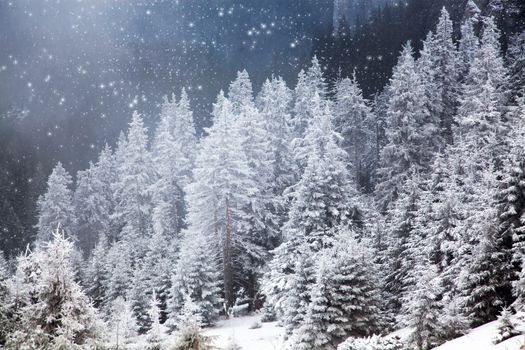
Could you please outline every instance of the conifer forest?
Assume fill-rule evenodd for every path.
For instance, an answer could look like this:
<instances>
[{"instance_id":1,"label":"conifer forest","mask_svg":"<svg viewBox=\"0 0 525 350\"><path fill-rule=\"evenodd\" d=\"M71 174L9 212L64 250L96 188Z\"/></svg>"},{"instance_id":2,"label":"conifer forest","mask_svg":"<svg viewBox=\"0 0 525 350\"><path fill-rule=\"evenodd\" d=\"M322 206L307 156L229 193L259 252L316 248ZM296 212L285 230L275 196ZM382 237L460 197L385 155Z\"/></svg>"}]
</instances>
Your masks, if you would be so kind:
<instances>
[{"instance_id":1,"label":"conifer forest","mask_svg":"<svg viewBox=\"0 0 525 350\"><path fill-rule=\"evenodd\" d=\"M446 350L525 349L525 2L521 0L136 0L0 0L0 350Z\"/></svg>"}]
</instances>

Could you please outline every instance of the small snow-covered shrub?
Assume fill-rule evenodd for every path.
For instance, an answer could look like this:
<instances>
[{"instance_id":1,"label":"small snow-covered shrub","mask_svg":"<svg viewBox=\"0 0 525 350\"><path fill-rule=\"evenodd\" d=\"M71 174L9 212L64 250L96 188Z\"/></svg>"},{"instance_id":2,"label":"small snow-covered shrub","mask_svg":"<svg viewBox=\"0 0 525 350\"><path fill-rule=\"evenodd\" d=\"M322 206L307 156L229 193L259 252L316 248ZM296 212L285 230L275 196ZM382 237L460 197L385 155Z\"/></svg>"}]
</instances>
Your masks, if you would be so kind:
<instances>
[{"instance_id":1,"label":"small snow-covered shrub","mask_svg":"<svg viewBox=\"0 0 525 350\"><path fill-rule=\"evenodd\" d=\"M277 319L274 308L268 305L263 307L262 314L261 322L273 322L277 320Z\"/></svg>"},{"instance_id":2,"label":"small snow-covered shrub","mask_svg":"<svg viewBox=\"0 0 525 350\"><path fill-rule=\"evenodd\" d=\"M399 338L385 338L376 335L366 338L349 338L344 342L338 346L337 350L399 350L403 349L403 345Z\"/></svg>"},{"instance_id":3,"label":"small snow-covered shrub","mask_svg":"<svg viewBox=\"0 0 525 350\"><path fill-rule=\"evenodd\" d=\"M189 296L186 296L186 300L183 309L183 314L182 314L178 325L179 329L178 339L176 345L170 350L207 350L212 349L212 338L204 335L201 328L202 324L202 316L197 312L198 306L193 302Z\"/></svg>"},{"instance_id":4,"label":"small snow-covered shrub","mask_svg":"<svg viewBox=\"0 0 525 350\"><path fill-rule=\"evenodd\" d=\"M242 350L242 348L234 341L236 340L232 340L226 347L224 350Z\"/></svg>"},{"instance_id":5,"label":"small snow-covered shrub","mask_svg":"<svg viewBox=\"0 0 525 350\"><path fill-rule=\"evenodd\" d=\"M497 326L498 333L493 341L494 344L497 344L520 334L520 331L517 330L515 325L511 318L511 312L508 308L504 308L501 313L500 317L498 319L498 328Z\"/></svg>"},{"instance_id":6,"label":"small snow-covered shrub","mask_svg":"<svg viewBox=\"0 0 525 350\"><path fill-rule=\"evenodd\" d=\"M250 325L249 329L258 329L262 327L262 325L260 321L257 320L255 321Z\"/></svg>"}]
</instances>

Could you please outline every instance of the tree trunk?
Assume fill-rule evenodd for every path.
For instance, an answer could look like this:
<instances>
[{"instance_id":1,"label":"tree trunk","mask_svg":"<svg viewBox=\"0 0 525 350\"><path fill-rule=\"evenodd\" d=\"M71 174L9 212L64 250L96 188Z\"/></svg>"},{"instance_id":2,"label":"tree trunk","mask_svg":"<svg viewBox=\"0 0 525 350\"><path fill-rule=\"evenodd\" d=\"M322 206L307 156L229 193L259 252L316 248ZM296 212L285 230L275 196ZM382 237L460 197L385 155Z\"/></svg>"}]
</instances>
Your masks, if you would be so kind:
<instances>
[{"instance_id":1,"label":"tree trunk","mask_svg":"<svg viewBox=\"0 0 525 350\"><path fill-rule=\"evenodd\" d=\"M227 310L231 308L234 304L233 281L232 257L231 234L231 222L229 207L229 202L227 197L225 202L226 218L226 224L225 237L223 259L224 271L223 269L224 279L224 292L226 308Z\"/></svg>"}]
</instances>

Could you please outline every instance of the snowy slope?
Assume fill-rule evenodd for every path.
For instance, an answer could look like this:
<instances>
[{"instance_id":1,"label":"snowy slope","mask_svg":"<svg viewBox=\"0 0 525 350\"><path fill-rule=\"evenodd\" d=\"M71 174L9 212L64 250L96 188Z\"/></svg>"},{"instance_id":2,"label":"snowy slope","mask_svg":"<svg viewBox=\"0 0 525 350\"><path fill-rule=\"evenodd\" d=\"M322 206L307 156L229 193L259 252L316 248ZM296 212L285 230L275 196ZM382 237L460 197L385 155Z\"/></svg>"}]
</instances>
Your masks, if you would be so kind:
<instances>
[{"instance_id":1,"label":"snowy slope","mask_svg":"<svg viewBox=\"0 0 525 350\"><path fill-rule=\"evenodd\" d=\"M471 349L476 350L518 350L522 344L525 344L525 335L518 336L496 345L495 346L492 342L497 333L497 320L486 324L474 329L464 336L447 342L444 344L434 349L435 350L467 350Z\"/></svg>"},{"instance_id":2,"label":"snowy slope","mask_svg":"<svg viewBox=\"0 0 525 350\"><path fill-rule=\"evenodd\" d=\"M216 326L205 330L205 334L212 337L214 345L219 349L224 349L234 340L236 344L240 346L242 350L281 350L283 345L282 338L283 328L277 326L277 322L267 323L260 323L261 315L249 315L251 316L240 317L219 321ZM464 336L447 342L432 350L520 350L520 346L525 344L525 335L518 336L507 340L495 346L492 342L497 333L497 320L486 324L474 329ZM128 347L137 350L146 348L146 338L143 336L138 338L134 344ZM398 337L402 339L406 338L411 331L407 328L396 331L388 335L388 337ZM176 342L176 337L171 336L166 339L165 343L169 348ZM260 328L250 329L257 321L261 326Z\"/></svg>"},{"instance_id":3,"label":"snowy slope","mask_svg":"<svg viewBox=\"0 0 525 350\"><path fill-rule=\"evenodd\" d=\"M248 350L277 350L281 349L281 340L282 328L276 326L276 322L270 323L260 323L262 328L250 329L253 324L260 321L261 315L251 315L253 316L240 317L221 321L214 327L206 330L205 334L214 337L214 345L220 348L224 348L234 339L237 344L243 349Z\"/></svg>"},{"instance_id":4,"label":"snowy slope","mask_svg":"<svg viewBox=\"0 0 525 350\"><path fill-rule=\"evenodd\" d=\"M260 323L262 328L250 329L253 324L260 321L261 315L252 315L248 316L219 321L216 326L205 331L206 335L214 337L214 345L223 350L234 339L236 343L244 350L280 350L282 347L282 335L283 329L277 326L277 322L269 323ZM521 345L525 344L525 335L518 336L507 340L495 346L492 342L497 333L497 320L486 324L474 329L464 336L447 342L433 350L519 350ZM408 335L409 329L403 329L388 335L404 338Z\"/></svg>"}]
</instances>

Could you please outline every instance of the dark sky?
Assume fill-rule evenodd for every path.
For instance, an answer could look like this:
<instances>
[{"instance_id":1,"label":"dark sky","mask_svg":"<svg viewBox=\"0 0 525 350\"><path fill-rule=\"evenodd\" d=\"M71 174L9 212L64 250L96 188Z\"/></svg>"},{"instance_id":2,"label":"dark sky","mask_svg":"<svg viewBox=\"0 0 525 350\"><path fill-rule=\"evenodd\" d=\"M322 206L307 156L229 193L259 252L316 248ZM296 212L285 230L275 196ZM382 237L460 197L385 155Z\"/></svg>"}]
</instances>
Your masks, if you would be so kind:
<instances>
[{"instance_id":1,"label":"dark sky","mask_svg":"<svg viewBox=\"0 0 525 350\"><path fill-rule=\"evenodd\" d=\"M106 141L113 143L135 109L144 113L150 126L155 125L159 103L164 95L186 87L192 99L199 127L207 123L210 106L220 88L226 88L238 69L246 68L258 86L271 72L282 75L290 82L311 57L312 37L331 30L332 0L249 0L245 1L209 0L134 1L114 0L0 0L0 119L33 146L35 151L51 163L61 159L71 171L85 167L87 161L93 159Z\"/></svg>"}]
</instances>

